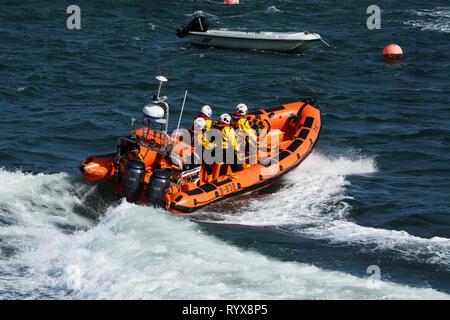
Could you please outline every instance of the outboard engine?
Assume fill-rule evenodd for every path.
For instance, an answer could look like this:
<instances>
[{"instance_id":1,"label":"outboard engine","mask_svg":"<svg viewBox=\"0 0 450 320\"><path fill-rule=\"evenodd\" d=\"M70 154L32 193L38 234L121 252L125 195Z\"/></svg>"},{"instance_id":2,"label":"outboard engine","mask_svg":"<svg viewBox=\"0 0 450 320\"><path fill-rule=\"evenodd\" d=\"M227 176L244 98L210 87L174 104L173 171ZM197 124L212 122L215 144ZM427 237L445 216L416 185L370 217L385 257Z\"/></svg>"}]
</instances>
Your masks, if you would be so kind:
<instances>
[{"instance_id":1,"label":"outboard engine","mask_svg":"<svg viewBox=\"0 0 450 320\"><path fill-rule=\"evenodd\" d=\"M181 38L186 37L189 33L191 31L204 32L208 31L209 26L209 22L205 16L201 16L194 18L186 27L182 27L177 30L177 36Z\"/></svg>"},{"instance_id":2,"label":"outboard engine","mask_svg":"<svg viewBox=\"0 0 450 320\"><path fill-rule=\"evenodd\" d=\"M145 165L142 161L138 160L130 160L127 165L127 174L124 180L123 185L125 195L128 202L135 202L141 188L144 179L145 171Z\"/></svg>"},{"instance_id":3,"label":"outboard engine","mask_svg":"<svg viewBox=\"0 0 450 320\"><path fill-rule=\"evenodd\" d=\"M164 195L168 192L170 184L170 178L169 174L166 170L160 169L156 169L153 173L150 178L150 180L148 185L147 194L150 204L161 207L165 206Z\"/></svg>"}]
</instances>

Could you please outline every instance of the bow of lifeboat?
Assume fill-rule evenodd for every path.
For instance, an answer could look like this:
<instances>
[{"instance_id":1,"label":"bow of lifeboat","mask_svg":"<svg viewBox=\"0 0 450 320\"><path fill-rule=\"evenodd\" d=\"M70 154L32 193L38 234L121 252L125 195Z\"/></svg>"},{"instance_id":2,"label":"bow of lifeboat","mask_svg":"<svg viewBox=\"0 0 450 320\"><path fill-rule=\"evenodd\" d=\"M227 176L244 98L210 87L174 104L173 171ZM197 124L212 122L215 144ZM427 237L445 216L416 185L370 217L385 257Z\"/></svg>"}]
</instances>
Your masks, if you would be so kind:
<instances>
[{"instance_id":1,"label":"bow of lifeboat","mask_svg":"<svg viewBox=\"0 0 450 320\"><path fill-rule=\"evenodd\" d=\"M111 154L92 156L87 157L82 163L79 169L85 179L92 181L107 180L112 178L115 173L114 158L115 160L116 153L111 153Z\"/></svg>"}]
</instances>

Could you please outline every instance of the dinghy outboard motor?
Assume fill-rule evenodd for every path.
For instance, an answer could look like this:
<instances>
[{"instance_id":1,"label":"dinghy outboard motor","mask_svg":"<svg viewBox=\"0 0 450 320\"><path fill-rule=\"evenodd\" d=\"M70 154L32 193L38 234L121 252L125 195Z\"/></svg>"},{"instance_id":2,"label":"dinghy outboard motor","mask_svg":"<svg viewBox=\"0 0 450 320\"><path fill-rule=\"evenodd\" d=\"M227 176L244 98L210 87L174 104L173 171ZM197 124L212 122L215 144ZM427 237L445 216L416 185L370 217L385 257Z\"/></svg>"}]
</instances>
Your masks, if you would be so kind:
<instances>
[{"instance_id":1,"label":"dinghy outboard motor","mask_svg":"<svg viewBox=\"0 0 450 320\"><path fill-rule=\"evenodd\" d=\"M206 17L204 16L200 16L195 18L185 27L182 27L178 29L177 30L177 36L181 38L186 37L189 33L191 31L204 32L208 31L209 27L209 23Z\"/></svg>"},{"instance_id":2,"label":"dinghy outboard motor","mask_svg":"<svg viewBox=\"0 0 450 320\"><path fill-rule=\"evenodd\" d=\"M127 165L127 174L124 180L123 185L125 195L128 202L135 202L140 190L142 184L144 179L145 171L145 165L142 161L138 160L130 160Z\"/></svg>"},{"instance_id":3,"label":"dinghy outboard motor","mask_svg":"<svg viewBox=\"0 0 450 320\"><path fill-rule=\"evenodd\" d=\"M170 177L168 171L162 169L158 169L153 172L150 178L147 191L147 195L150 203L155 206L164 207L165 203L164 197L169 190L170 182Z\"/></svg>"}]
</instances>

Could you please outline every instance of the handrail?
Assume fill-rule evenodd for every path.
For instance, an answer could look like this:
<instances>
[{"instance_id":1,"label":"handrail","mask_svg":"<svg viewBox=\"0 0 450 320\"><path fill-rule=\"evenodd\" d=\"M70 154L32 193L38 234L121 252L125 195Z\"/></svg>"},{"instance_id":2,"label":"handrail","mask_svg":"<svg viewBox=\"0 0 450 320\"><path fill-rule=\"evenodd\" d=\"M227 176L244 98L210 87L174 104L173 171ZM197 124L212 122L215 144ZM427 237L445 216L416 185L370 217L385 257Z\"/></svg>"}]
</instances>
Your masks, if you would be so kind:
<instances>
[{"instance_id":1,"label":"handrail","mask_svg":"<svg viewBox=\"0 0 450 320\"><path fill-rule=\"evenodd\" d=\"M143 134L141 138L137 140L137 144L143 147L147 148L151 150L159 153L163 155L168 155L169 151L168 149L170 141L170 137L167 133L151 129L151 128L145 126L141 129L143 129ZM154 141L156 143L155 139L161 140L161 144L160 148L157 148L156 145L150 145L149 142ZM154 139L150 139L150 141L146 143L145 142L149 137L152 138L156 138Z\"/></svg>"}]
</instances>

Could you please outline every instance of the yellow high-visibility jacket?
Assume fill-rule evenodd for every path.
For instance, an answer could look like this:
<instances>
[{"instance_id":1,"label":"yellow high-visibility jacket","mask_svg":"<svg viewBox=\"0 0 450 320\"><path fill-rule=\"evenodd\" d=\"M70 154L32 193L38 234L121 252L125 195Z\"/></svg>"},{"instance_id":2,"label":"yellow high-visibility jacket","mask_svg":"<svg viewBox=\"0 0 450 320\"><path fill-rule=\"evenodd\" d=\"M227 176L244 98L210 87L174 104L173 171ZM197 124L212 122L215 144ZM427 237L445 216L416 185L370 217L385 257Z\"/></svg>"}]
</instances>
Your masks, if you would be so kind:
<instances>
[{"instance_id":1,"label":"yellow high-visibility jacket","mask_svg":"<svg viewBox=\"0 0 450 320\"><path fill-rule=\"evenodd\" d=\"M235 121L235 125L234 126L237 131L237 133L241 132L241 134L244 133L248 136L249 140L249 143L254 147L256 146L257 138L255 134L255 132L250 126L250 124L248 120L244 117L238 117L234 115L233 114L233 118ZM244 136L243 135L242 140L246 137Z\"/></svg>"},{"instance_id":2,"label":"yellow high-visibility jacket","mask_svg":"<svg viewBox=\"0 0 450 320\"><path fill-rule=\"evenodd\" d=\"M237 142L235 130L230 126L226 126L222 128L222 147L223 149L227 149L232 146L237 153L239 150L239 146Z\"/></svg>"},{"instance_id":3,"label":"yellow high-visibility jacket","mask_svg":"<svg viewBox=\"0 0 450 320\"><path fill-rule=\"evenodd\" d=\"M197 141L198 145L202 145L202 147L206 149L210 149L214 148L214 144L208 140L207 136L203 132L201 133L197 133Z\"/></svg>"},{"instance_id":4,"label":"yellow high-visibility jacket","mask_svg":"<svg viewBox=\"0 0 450 320\"><path fill-rule=\"evenodd\" d=\"M212 120L208 119L206 121L206 130L210 130L212 126Z\"/></svg>"}]
</instances>

